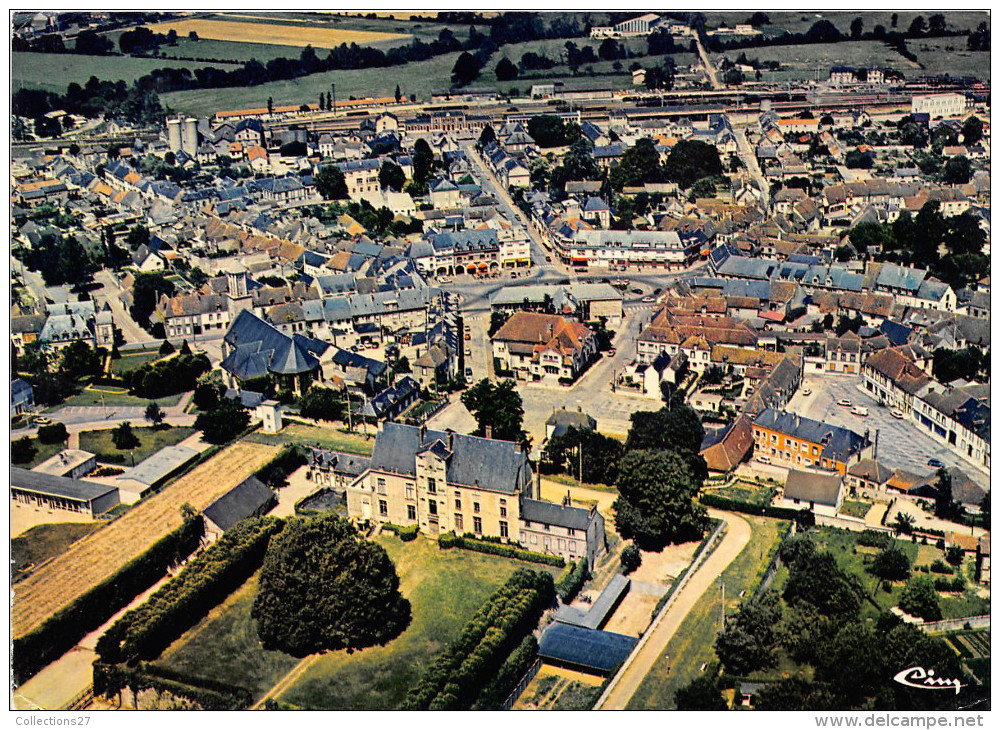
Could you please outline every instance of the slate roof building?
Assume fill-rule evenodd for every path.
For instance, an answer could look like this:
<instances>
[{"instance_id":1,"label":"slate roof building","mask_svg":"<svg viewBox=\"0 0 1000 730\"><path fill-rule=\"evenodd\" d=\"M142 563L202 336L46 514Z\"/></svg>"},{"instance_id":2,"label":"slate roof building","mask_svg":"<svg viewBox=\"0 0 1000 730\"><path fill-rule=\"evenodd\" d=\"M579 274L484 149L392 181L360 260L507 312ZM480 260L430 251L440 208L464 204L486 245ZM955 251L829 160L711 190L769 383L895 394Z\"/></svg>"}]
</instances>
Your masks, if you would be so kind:
<instances>
[{"instance_id":1,"label":"slate roof building","mask_svg":"<svg viewBox=\"0 0 1000 730\"><path fill-rule=\"evenodd\" d=\"M307 390L312 380L321 376L320 358L331 347L327 343L299 334L290 336L281 332L249 310L242 310L233 321L223 340L223 359L221 363L227 385L238 388L241 384L258 378L273 377L284 387L298 394Z\"/></svg>"},{"instance_id":2,"label":"slate roof building","mask_svg":"<svg viewBox=\"0 0 1000 730\"><path fill-rule=\"evenodd\" d=\"M30 383L20 378L17 378L11 381L11 417L19 414L34 407L34 396L33 389Z\"/></svg>"},{"instance_id":3,"label":"slate roof building","mask_svg":"<svg viewBox=\"0 0 1000 730\"><path fill-rule=\"evenodd\" d=\"M108 511L119 504L118 489L113 486L28 470L17 467L11 467L10 474L12 509L17 510L55 512L71 512L94 518Z\"/></svg>"},{"instance_id":4,"label":"slate roof building","mask_svg":"<svg viewBox=\"0 0 1000 730\"><path fill-rule=\"evenodd\" d=\"M330 487L337 490L344 490L371 466L371 458L337 451L313 448L307 456L307 469L306 476L318 486L323 487Z\"/></svg>"},{"instance_id":5,"label":"slate roof building","mask_svg":"<svg viewBox=\"0 0 1000 730\"><path fill-rule=\"evenodd\" d=\"M784 489L784 499L794 505L805 504L811 509L818 507L830 508L834 511L838 510L842 503L843 495L842 485L843 481L842 475L838 473L825 473L809 470L790 469Z\"/></svg>"},{"instance_id":6,"label":"slate roof building","mask_svg":"<svg viewBox=\"0 0 1000 730\"><path fill-rule=\"evenodd\" d=\"M265 514L277 504L277 499L273 491L255 476L251 475L220 497L203 511L206 537L217 538L244 519Z\"/></svg>"},{"instance_id":7,"label":"slate roof building","mask_svg":"<svg viewBox=\"0 0 1000 730\"><path fill-rule=\"evenodd\" d=\"M421 532L434 536L447 532L497 538L505 542L520 543L531 549L572 559L587 557L592 560L604 549L604 519L595 511L532 500L533 475L526 451L517 443L389 422L377 433L369 467L347 489L348 514L355 520L400 525L417 525Z\"/></svg>"},{"instance_id":8,"label":"slate roof building","mask_svg":"<svg viewBox=\"0 0 1000 730\"><path fill-rule=\"evenodd\" d=\"M610 675L629 655L638 641L636 638L616 633L591 629L556 621L549 625L543 634L539 643L538 654L546 663L604 676Z\"/></svg>"},{"instance_id":9,"label":"slate roof building","mask_svg":"<svg viewBox=\"0 0 1000 730\"><path fill-rule=\"evenodd\" d=\"M116 480L121 502L125 504L132 504L148 494L171 474L178 470L198 455L196 450L185 446L175 445L163 448L133 467L124 471Z\"/></svg>"},{"instance_id":10,"label":"slate roof building","mask_svg":"<svg viewBox=\"0 0 1000 730\"><path fill-rule=\"evenodd\" d=\"M844 477L848 468L863 458L871 456L874 447L867 434L863 436L847 429L786 412L768 408L759 413L753 422L754 442L754 458L759 461L800 469L805 468L838 472Z\"/></svg>"}]
</instances>

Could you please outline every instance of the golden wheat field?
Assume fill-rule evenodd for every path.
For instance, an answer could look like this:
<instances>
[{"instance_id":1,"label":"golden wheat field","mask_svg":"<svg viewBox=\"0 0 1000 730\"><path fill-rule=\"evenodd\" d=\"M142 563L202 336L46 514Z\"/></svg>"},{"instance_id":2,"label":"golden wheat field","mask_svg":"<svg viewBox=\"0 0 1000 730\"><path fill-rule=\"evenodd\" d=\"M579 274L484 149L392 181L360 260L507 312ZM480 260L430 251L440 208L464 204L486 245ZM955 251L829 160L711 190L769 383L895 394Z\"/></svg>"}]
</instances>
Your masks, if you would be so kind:
<instances>
[{"instance_id":1,"label":"golden wheat field","mask_svg":"<svg viewBox=\"0 0 1000 730\"><path fill-rule=\"evenodd\" d=\"M138 504L118 519L73 544L70 549L17 584L11 615L15 638L22 636L95 585L107 578L158 540L181 525L181 506L187 503L202 511L223 494L259 469L277 454L279 447L245 442L239 442L223 450L153 496Z\"/></svg>"},{"instance_id":2,"label":"golden wheat field","mask_svg":"<svg viewBox=\"0 0 1000 730\"><path fill-rule=\"evenodd\" d=\"M203 19L184 19L145 26L156 33L166 33L173 28L181 38L195 31L199 38L232 42L260 43L301 47L309 45L321 48L333 48L345 43L363 45L409 38L408 34L402 34L290 25Z\"/></svg>"}]
</instances>

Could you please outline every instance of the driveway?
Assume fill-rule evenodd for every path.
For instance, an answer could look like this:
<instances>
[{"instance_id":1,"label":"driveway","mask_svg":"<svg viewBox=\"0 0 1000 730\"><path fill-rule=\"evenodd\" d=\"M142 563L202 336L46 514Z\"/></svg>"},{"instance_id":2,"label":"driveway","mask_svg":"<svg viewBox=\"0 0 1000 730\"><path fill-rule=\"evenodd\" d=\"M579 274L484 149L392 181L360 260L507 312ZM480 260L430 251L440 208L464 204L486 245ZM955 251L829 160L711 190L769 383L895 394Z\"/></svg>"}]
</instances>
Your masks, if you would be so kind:
<instances>
[{"instance_id":1,"label":"driveway","mask_svg":"<svg viewBox=\"0 0 1000 730\"><path fill-rule=\"evenodd\" d=\"M605 710L623 710L657 659L661 655L687 615L704 593L715 584L719 576L740 553L748 543L751 535L751 526L746 520L732 513L709 510L711 517L726 520L728 528L723 540L691 577L660 621L651 632L602 704L594 708Z\"/></svg>"}]
</instances>

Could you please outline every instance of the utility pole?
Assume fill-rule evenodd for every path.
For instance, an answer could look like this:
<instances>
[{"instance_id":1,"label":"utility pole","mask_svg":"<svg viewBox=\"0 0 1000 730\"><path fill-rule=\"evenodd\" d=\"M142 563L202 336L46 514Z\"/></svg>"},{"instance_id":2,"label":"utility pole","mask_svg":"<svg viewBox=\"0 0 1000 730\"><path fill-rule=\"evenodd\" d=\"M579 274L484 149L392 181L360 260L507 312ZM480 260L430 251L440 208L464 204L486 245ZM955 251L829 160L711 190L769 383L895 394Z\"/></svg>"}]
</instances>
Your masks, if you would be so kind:
<instances>
[{"instance_id":1,"label":"utility pole","mask_svg":"<svg viewBox=\"0 0 1000 730\"><path fill-rule=\"evenodd\" d=\"M347 410L349 425L349 432L353 432L353 422L351 406L350 392L349 387L345 387L345 391L347 395L347 401L348 405Z\"/></svg>"}]
</instances>

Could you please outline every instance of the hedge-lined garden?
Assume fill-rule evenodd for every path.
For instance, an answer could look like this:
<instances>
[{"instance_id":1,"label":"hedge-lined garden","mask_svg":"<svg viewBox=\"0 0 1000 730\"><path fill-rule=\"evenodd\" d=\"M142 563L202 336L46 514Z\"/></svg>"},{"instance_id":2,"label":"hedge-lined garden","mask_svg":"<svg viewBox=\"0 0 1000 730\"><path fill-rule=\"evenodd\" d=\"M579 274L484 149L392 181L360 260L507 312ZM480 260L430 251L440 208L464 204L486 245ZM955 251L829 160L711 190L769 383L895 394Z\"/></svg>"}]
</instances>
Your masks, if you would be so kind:
<instances>
[{"instance_id":1,"label":"hedge-lined garden","mask_svg":"<svg viewBox=\"0 0 1000 730\"><path fill-rule=\"evenodd\" d=\"M499 677L499 672L514 648L534 629L543 610L550 605L554 597L553 577L547 572L518 569L505 584L488 599L465 627L459 637L448 648L441 652L416 685L410 689L401 709L427 709L450 710L470 709L484 691L487 683ZM484 696L484 702L501 693L502 687L491 687L489 697ZM513 672L517 669L510 666L509 671Z\"/></svg>"},{"instance_id":2,"label":"hedge-lined garden","mask_svg":"<svg viewBox=\"0 0 1000 730\"><path fill-rule=\"evenodd\" d=\"M473 535L468 533L462 536L458 536L451 532L440 534L438 541L440 549L449 549L455 547L497 556L530 562L561 567L565 566L565 560L559 556L535 552L511 545L480 539Z\"/></svg>"},{"instance_id":3,"label":"hedge-lined garden","mask_svg":"<svg viewBox=\"0 0 1000 730\"><path fill-rule=\"evenodd\" d=\"M472 706L473 710L496 710L501 709L503 704L522 678L537 659L538 643L533 634L528 634L504 662L492 680L488 682L481 692L478 698Z\"/></svg>"},{"instance_id":4,"label":"hedge-lined garden","mask_svg":"<svg viewBox=\"0 0 1000 730\"><path fill-rule=\"evenodd\" d=\"M178 563L196 550L205 530L201 514L189 514L179 528L159 540L148 549L45 621L40 627L13 641L13 672L16 683L21 684L50 663L70 650L86 635L100 626L165 575L169 567Z\"/></svg>"},{"instance_id":5,"label":"hedge-lined garden","mask_svg":"<svg viewBox=\"0 0 1000 730\"><path fill-rule=\"evenodd\" d=\"M271 537L283 528L283 521L277 518L263 517L242 521L189 563L182 572L137 608L125 614L98 641L96 650L101 662L111 664L155 659L165 648L223 600L259 568Z\"/></svg>"},{"instance_id":6,"label":"hedge-lined garden","mask_svg":"<svg viewBox=\"0 0 1000 730\"><path fill-rule=\"evenodd\" d=\"M122 374L121 380L133 395L147 398L157 398L193 390L200 376L211 370L211 365L206 355L200 353L195 355L180 355L148 364Z\"/></svg>"}]
</instances>

